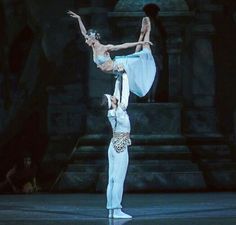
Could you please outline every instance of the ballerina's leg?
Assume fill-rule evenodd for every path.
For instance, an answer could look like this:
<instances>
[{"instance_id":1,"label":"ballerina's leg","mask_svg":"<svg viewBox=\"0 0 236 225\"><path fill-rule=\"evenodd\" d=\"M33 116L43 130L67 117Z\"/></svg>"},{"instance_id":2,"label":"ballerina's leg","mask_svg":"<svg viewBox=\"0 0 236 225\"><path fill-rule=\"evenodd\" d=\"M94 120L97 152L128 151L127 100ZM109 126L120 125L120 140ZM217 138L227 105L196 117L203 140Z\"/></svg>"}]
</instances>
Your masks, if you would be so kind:
<instances>
[{"instance_id":1,"label":"ballerina's leg","mask_svg":"<svg viewBox=\"0 0 236 225\"><path fill-rule=\"evenodd\" d=\"M147 29L145 33L144 40L142 41L146 42L149 42L150 40L151 25L150 20L148 17L145 17L146 22L147 26ZM147 48L151 50L150 45L151 44L146 43L144 45L143 43L143 48Z\"/></svg>"},{"instance_id":2,"label":"ballerina's leg","mask_svg":"<svg viewBox=\"0 0 236 225\"><path fill-rule=\"evenodd\" d=\"M140 34L138 41L143 41L147 28L146 24L145 23L145 16L142 20L142 24ZM142 48L142 45L137 45L135 49L135 52L139 52Z\"/></svg>"},{"instance_id":3,"label":"ballerina's leg","mask_svg":"<svg viewBox=\"0 0 236 225\"><path fill-rule=\"evenodd\" d=\"M138 42L141 41L143 41L143 39L145 35L146 34L141 32L139 37ZM142 48L142 47L141 43L140 45L137 45L135 49L135 52L139 52Z\"/></svg>"}]
</instances>

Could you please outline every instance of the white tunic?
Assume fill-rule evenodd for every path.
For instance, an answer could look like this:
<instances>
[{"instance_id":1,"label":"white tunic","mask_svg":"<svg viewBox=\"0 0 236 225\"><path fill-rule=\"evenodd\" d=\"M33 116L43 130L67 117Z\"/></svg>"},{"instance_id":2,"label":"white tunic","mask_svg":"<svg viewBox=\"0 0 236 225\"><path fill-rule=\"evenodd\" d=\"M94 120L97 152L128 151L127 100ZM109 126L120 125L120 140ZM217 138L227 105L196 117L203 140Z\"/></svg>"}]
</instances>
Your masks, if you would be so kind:
<instances>
[{"instance_id":1,"label":"white tunic","mask_svg":"<svg viewBox=\"0 0 236 225\"><path fill-rule=\"evenodd\" d=\"M120 92L120 85L121 79L119 78L117 78L115 86L115 88L113 96L115 96L118 101L118 107L115 109L108 110L108 114L107 115L112 127L113 130L113 134L115 132L119 132L130 133L130 122L129 117L126 111L127 106L128 108L129 95L130 91L129 90L129 82L128 77L126 73L125 73L123 74L122 75L123 79L122 80L122 95ZM121 98L121 103L120 100L120 96Z\"/></svg>"}]
</instances>

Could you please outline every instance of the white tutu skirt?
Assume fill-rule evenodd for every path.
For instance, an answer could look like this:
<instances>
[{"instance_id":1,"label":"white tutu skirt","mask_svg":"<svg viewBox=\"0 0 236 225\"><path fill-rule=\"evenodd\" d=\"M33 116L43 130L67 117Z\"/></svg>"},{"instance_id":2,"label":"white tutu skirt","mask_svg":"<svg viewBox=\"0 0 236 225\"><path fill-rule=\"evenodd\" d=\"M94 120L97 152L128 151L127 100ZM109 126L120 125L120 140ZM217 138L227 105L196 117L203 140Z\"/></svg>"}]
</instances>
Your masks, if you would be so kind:
<instances>
[{"instance_id":1,"label":"white tutu skirt","mask_svg":"<svg viewBox=\"0 0 236 225\"><path fill-rule=\"evenodd\" d=\"M141 97L145 96L150 89L154 81L156 73L156 67L154 59L151 52L152 51L147 48L142 49L144 50L129 55L123 56L116 56L114 59L114 71L113 71L115 75L119 76L122 72L117 71L117 67L123 66L124 69L128 76L129 81L129 85L130 91L140 97Z\"/></svg>"}]
</instances>

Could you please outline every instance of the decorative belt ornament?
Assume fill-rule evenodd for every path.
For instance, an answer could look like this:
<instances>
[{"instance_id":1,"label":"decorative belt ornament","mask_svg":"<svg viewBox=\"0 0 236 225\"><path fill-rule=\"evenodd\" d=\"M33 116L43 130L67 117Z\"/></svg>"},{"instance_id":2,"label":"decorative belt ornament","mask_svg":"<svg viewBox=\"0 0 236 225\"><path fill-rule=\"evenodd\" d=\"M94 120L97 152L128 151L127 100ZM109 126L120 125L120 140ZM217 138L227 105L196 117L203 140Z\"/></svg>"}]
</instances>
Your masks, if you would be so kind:
<instances>
[{"instance_id":1,"label":"decorative belt ornament","mask_svg":"<svg viewBox=\"0 0 236 225\"><path fill-rule=\"evenodd\" d=\"M120 153L124 151L126 147L127 146L131 145L130 133L129 135L129 133L119 132L114 132L113 135L113 137L111 141L112 141L114 149L115 149L117 153Z\"/></svg>"},{"instance_id":2,"label":"decorative belt ornament","mask_svg":"<svg viewBox=\"0 0 236 225\"><path fill-rule=\"evenodd\" d=\"M124 73L125 71L123 64L119 63L119 64L114 61L113 68L113 75L114 73L117 77L118 76Z\"/></svg>"}]
</instances>

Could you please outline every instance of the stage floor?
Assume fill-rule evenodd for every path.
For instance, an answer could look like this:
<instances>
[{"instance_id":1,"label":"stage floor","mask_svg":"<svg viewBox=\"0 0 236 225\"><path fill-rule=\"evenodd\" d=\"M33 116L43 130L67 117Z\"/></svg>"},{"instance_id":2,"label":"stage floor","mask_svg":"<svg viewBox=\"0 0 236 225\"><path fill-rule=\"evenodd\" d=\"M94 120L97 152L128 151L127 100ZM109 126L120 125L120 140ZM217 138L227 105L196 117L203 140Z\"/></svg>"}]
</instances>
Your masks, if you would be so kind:
<instances>
[{"instance_id":1,"label":"stage floor","mask_svg":"<svg viewBox=\"0 0 236 225\"><path fill-rule=\"evenodd\" d=\"M0 225L6 224L10 225L14 224L19 225L27 224L36 225L87 225L146 225L212 225L236 225L236 193L232 192L222 192L220 193L172 193L150 194L125 194L123 200L123 205L124 211L134 216L133 220L111 220L107 219L107 211L104 207L106 203L105 194L47 194L25 195L0 195Z\"/></svg>"}]
</instances>

